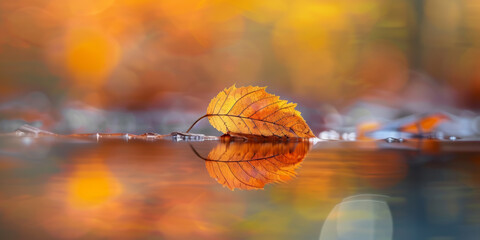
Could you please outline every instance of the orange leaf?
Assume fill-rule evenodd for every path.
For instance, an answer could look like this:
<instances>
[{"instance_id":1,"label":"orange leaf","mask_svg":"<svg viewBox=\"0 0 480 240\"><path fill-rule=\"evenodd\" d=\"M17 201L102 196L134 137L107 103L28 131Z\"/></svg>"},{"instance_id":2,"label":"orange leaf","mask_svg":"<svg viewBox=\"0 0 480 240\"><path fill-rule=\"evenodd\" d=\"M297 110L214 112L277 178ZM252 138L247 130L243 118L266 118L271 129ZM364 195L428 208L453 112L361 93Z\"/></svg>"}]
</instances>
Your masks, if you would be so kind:
<instances>
[{"instance_id":1,"label":"orange leaf","mask_svg":"<svg viewBox=\"0 0 480 240\"><path fill-rule=\"evenodd\" d=\"M415 122L406 125L400 128L401 131L406 132L418 134L423 133L429 133L433 131L440 123L450 120L451 119L447 116L443 114L439 113L440 114L435 114L423 117Z\"/></svg>"},{"instance_id":2,"label":"orange leaf","mask_svg":"<svg viewBox=\"0 0 480 240\"><path fill-rule=\"evenodd\" d=\"M216 97L212 99L207 109L207 114L203 117L208 117L209 121L214 128L224 133L232 133L261 136L290 137L310 138L315 136L301 115L299 111L295 110L296 103L289 103L285 100L280 100L278 96L273 95L266 92L264 87L244 87L236 88L235 85L222 91Z\"/></svg>"},{"instance_id":3,"label":"orange leaf","mask_svg":"<svg viewBox=\"0 0 480 240\"><path fill-rule=\"evenodd\" d=\"M308 151L310 146L309 142L302 142L276 143L255 143L233 142L224 142L220 143L210 151L207 158L203 158L205 162L209 175L222 185L227 187L232 190L236 188L243 189L262 189L267 183L284 182L292 178L295 174L295 170L300 164Z\"/></svg>"}]
</instances>

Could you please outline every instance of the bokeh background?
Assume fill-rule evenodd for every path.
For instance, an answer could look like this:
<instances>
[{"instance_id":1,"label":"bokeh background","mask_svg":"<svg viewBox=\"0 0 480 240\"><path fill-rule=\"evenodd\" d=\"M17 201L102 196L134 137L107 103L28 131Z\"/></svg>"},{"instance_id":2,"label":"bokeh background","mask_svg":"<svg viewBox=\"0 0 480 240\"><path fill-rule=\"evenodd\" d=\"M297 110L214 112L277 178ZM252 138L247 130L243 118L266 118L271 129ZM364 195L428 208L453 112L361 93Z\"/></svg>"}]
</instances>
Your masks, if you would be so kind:
<instances>
[{"instance_id":1,"label":"bokeh background","mask_svg":"<svg viewBox=\"0 0 480 240\"><path fill-rule=\"evenodd\" d=\"M184 130L205 111L209 101L225 87L251 85L268 86L268 91L300 104L299 108L315 132L333 126L356 125L354 120L366 115L392 119L405 115L435 111L477 110L480 106L480 2L476 0L266 0L259 1L196 0L0 0L0 131L8 132L25 123L61 133L99 131L164 132Z\"/></svg>"}]
</instances>

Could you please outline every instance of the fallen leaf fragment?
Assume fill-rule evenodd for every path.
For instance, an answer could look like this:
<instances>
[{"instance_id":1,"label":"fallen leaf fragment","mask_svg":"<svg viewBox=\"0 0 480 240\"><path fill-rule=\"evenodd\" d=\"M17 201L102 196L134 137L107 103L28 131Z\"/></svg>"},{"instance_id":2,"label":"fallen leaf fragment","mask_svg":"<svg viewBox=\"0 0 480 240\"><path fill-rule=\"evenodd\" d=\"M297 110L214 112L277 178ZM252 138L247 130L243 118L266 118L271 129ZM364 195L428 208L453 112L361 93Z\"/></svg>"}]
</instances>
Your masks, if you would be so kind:
<instances>
[{"instance_id":1,"label":"fallen leaf fragment","mask_svg":"<svg viewBox=\"0 0 480 240\"><path fill-rule=\"evenodd\" d=\"M406 132L417 134L428 133L432 132L440 123L450 120L451 119L447 116L443 114L439 113L440 114L434 114L425 116L412 123L406 125L400 128L401 131Z\"/></svg>"}]
</instances>

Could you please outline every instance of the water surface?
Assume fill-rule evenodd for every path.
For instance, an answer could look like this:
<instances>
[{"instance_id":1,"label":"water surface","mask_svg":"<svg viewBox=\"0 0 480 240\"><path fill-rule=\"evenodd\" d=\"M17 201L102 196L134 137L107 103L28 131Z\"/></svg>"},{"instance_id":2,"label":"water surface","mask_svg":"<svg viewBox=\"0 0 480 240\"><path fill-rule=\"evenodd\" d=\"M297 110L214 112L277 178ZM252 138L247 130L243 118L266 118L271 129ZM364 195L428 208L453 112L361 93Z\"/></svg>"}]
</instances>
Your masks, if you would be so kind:
<instances>
[{"instance_id":1,"label":"water surface","mask_svg":"<svg viewBox=\"0 0 480 240\"><path fill-rule=\"evenodd\" d=\"M5 239L327 239L386 239L478 239L480 232L480 145L470 141L407 141L403 143L388 143L384 141L353 142L285 143L223 143L215 141L191 142L124 140L69 139L18 137L1 137L0 145L0 238Z\"/></svg>"}]
</instances>

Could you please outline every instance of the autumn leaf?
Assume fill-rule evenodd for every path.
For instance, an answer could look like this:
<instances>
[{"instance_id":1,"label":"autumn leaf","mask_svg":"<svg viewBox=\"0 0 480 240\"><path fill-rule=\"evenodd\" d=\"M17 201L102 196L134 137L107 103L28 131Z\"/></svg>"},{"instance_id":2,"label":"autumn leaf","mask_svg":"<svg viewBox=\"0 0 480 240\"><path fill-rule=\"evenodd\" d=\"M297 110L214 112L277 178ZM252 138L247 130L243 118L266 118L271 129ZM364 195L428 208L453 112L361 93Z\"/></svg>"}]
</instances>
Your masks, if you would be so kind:
<instances>
[{"instance_id":1,"label":"autumn leaf","mask_svg":"<svg viewBox=\"0 0 480 240\"><path fill-rule=\"evenodd\" d=\"M308 138L315 137L299 111L295 110L296 104L284 100L280 100L278 96L273 95L266 92L264 87L244 87L236 88L234 84L231 88L225 89L212 99L207 109L207 113L196 121L187 131L188 133L196 123L203 118L207 117L212 126L221 132L256 136L271 137Z\"/></svg>"},{"instance_id":2,"label":"autumn leaf","mask_svg":"<svg viewBox=\"0 0 480 240\"><path fill-rule=\"evenodd\" d=\"M299 141L301 142L277 143L270 142L266 143L225 142L219 143L216 147L212 149L206 158L201 157L192 146L192 148L198 156L205 160L205 164L209 175L222 185L227 187L232 190L236 188L241 189L262 189L266 184L280 182L284 182L295 176L295 170L300 164L304 158L310 147L309 142Z\"/></svg>"},{"instance_id":3,"label":"autumn leaf","mask_svg":"<svg viewBox=\"0 0 480 240\"><path fill-rule=\"evenodd\" d=\"M404 132L407 132L416 134L427 133L431 133L439 124L449 120L451 119L447 116L441 113L437 114L434 114L425 116L412 123L406 125L401 127L400 130Z\"/></svg>"}]
</instances>

